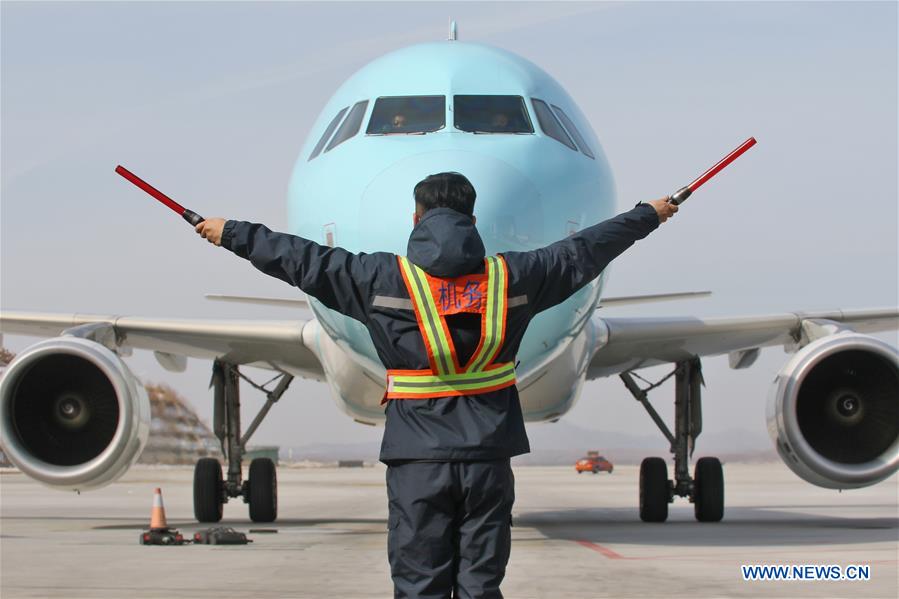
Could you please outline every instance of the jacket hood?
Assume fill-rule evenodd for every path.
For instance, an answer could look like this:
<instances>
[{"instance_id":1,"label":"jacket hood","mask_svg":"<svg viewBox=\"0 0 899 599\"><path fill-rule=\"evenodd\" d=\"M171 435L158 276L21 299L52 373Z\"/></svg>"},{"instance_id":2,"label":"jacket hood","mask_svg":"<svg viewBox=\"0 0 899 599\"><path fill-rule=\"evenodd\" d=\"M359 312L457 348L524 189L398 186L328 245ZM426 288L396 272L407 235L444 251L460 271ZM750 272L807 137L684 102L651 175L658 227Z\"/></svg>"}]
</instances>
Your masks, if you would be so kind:
<instances>
[{"instance_id":1,"label":"jacket hood","mask_svg":"<svg viewBox=\"0 0 899 599\"><path fill-rule=\"evenodd\" d=\"M409 239L406 256L413 263L420 267L432 276L446 278L457 277L477 271L482 265L485 258L485 247L471 217L449 208L436 208L428 211L414 228Z\"/></svg>"}]
</instances>

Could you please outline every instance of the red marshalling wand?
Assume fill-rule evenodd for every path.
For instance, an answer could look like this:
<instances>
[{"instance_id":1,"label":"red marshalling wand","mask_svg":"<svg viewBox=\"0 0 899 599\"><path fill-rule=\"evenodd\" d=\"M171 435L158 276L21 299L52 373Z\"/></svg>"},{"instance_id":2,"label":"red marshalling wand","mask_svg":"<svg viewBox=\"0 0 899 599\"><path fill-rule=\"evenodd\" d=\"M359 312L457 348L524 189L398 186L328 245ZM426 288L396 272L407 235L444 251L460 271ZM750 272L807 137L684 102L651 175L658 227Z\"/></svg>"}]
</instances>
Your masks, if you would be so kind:
<instances>
[{"instance_id":1,"label":"red marshalling wand","mask_svg":"<svg viewBox=\"0 0 899 599\"><path fill-rule=\"evenodd\" d=\"M751 137L696 179L688 185L680 189L669 197L669 202L678 205L684 201L697 189L749 149L757 143L754 137Z\"/></svg>"},{"instance_id":2,"label":"red marshalling wand","mask_svg":"<svg viewBox=\"0 0 899 599\"><path fill-rule=\"evenodd\" d=\"M194 226L205 220L202 216L184 207L120 165L118 165L114 171L177 213L189 223Z\"/></svg>"}]
</instances>

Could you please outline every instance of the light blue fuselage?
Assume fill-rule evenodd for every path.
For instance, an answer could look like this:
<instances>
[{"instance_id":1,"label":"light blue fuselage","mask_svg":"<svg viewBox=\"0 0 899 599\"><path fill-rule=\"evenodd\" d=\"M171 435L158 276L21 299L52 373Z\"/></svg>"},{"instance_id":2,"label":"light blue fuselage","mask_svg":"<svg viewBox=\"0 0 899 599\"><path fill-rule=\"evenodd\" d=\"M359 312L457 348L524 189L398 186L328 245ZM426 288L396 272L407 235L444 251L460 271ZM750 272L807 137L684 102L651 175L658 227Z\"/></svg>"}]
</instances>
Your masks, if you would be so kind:
<instances>
[{"instance_id":1,"label":"light blue fuselage","mask_svg":"<svg viewBox=\"0 0 899 599\"><path fill-rule=\"evenodd\" d=\"M347 80L331 98L313 127L297 161L289 187L289 232L323 243L331 243L354 252L385 251L404 255L412 223L414 185L431 173L459 171L475 186L477 226L489 254L536 249L614 215L615 198L612 174L592 128L564 89L539 67L509 52L483 45L448 41L410 46L374 60ZM599 298L603 276L564 303L539 315L530 326L519 351L519 380L549 361L560 346L581 333ZM534 134L475 134L454 128L453 97L461 94L522 96L534 129ZM446 127L426 134L366 135L366 128L377 98L399 96L446 96ZM379 362L365 326L310 300L310 304L325 333L362 367L377 375ZM544 134L531 99L535 97L562 109L574 123L595 157L591 158ZM309 161L310 154L337 113L363 100L369 101L359 133ZM575 401L573 396L565 400L567 408Z\"/></svg>"}]
</instances>

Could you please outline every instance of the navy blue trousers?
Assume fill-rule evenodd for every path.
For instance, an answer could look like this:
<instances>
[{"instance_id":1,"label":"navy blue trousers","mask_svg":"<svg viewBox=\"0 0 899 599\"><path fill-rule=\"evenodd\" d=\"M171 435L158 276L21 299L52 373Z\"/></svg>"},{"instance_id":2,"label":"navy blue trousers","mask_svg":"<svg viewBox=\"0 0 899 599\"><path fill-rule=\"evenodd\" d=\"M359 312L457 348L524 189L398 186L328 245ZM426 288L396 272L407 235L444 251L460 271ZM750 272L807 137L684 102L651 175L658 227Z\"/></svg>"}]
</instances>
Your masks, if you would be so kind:
<instances>
[{"instance_id":1,"label":"navy blue trousers","mask_svg":"<svg viewBox=\"0 0 899 599\"><path fill-rule=\"evenodd\" d=\"M389 464L386 475L389 505L388 532L388 554L396 598L502 598L500 587L510 555L511 535L511 512L514 501L514 480L509 459L493 461L465 462L411 462Z\"/></svg>"}]
</instances>

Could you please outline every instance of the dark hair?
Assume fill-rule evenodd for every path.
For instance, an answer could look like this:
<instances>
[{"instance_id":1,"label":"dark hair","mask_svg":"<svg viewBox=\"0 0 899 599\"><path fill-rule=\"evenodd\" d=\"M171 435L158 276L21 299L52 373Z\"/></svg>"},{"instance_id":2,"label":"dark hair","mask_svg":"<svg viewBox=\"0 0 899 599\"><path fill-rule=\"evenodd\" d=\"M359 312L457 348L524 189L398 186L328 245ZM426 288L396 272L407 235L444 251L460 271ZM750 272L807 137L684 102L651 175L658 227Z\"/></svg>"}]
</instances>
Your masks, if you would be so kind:
<instances>
[{"instance_id":1,"label":"dark hair","mask_svg":"<svg viewBox=\"0 0 899 599\"><path fill-rule=\"evenodd\" d=\"M467 215L472 216L476 195L474 188L468 179L458 172L446 172L430 175L416 185L414 189L414 197L417 204L421 205L425 212L438 207L447 207Z\"/></svg>"}]
</instances>

